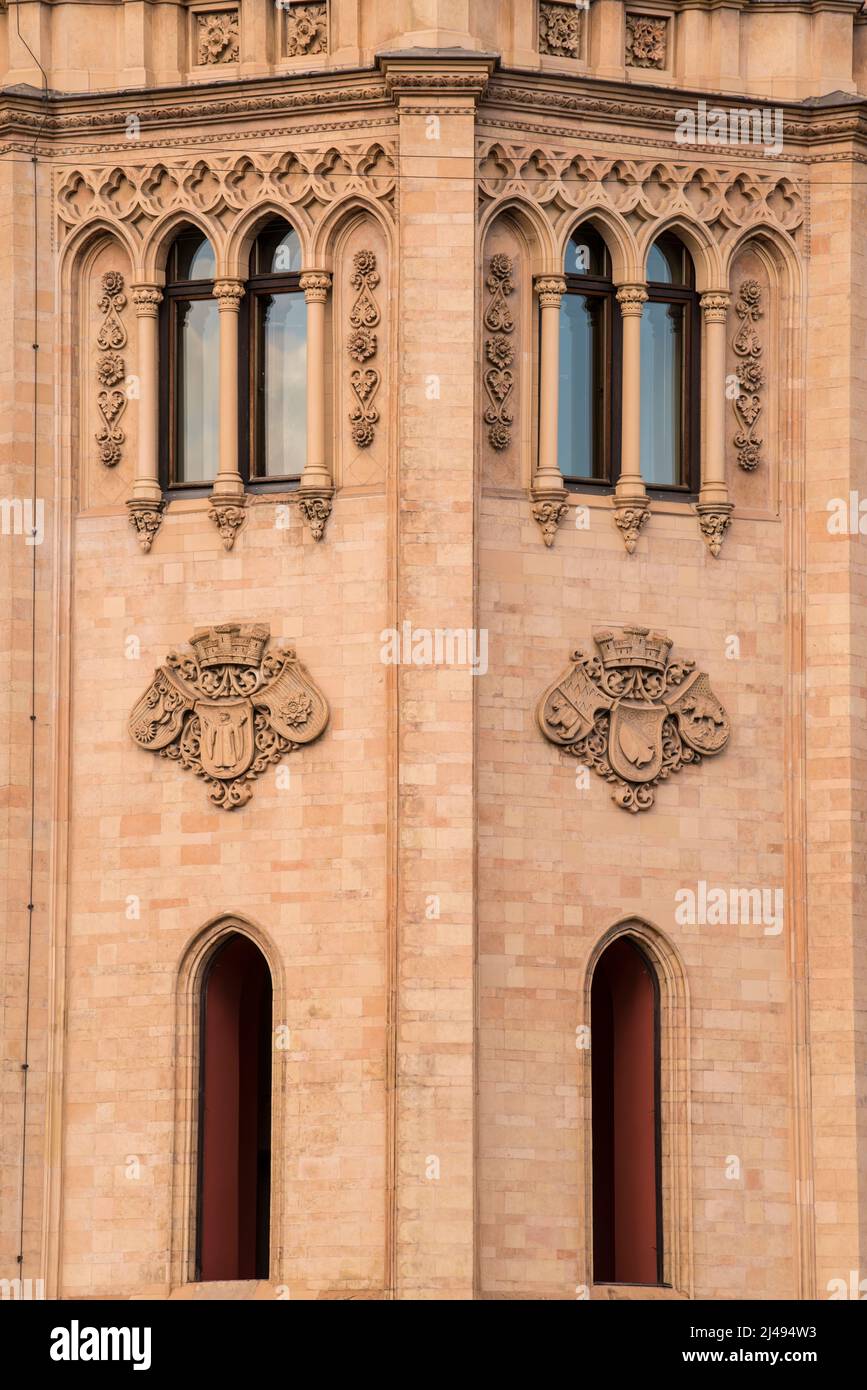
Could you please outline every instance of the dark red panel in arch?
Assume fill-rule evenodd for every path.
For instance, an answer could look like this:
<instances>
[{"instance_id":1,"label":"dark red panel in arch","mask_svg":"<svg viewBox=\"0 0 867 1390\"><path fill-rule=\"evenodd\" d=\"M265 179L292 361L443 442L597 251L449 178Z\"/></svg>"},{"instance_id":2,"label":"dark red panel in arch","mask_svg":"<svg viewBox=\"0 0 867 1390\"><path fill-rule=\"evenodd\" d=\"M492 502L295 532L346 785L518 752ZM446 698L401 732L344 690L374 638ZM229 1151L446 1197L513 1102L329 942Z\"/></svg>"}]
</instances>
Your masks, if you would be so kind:
<instances>
[{"instance_id":1,"label":"dark red panel in arch","mask_svg":"<svg viewBox=\"0 0 867 1390\"><path fill-rule=\"evenodd\" d=\"M269 1265L272 989L268 964L254 943L242 935L233 935L217 949L207 968L202 993L202 1036L200 1094L200 1135L198 1209L198 1276L202 1281L268 1278Z\"/></svg>"},{"instance_id":2,"label":"dark red panel in arch","mask_svg":"<svg viewBox=\"0 0 867 1390\"><path fill-rule=\"evenodd\" d=\"M658 1130L659 1100L658 988L654 971L641 950L626 937L617 938L603 953L594 971L591 993L592 1118L594 1281L645 1284L661 1283L660 1174Z\"/></svg>"}]
</instances>

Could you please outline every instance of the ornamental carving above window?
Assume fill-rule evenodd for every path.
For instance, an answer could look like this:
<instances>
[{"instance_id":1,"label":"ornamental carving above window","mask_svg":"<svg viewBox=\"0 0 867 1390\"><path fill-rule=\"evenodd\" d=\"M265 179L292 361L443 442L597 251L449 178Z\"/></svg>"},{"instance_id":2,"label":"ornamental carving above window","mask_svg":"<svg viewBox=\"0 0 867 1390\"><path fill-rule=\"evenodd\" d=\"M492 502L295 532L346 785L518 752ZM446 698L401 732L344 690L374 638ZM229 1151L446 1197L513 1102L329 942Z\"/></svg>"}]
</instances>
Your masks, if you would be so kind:
<instances>
[{"instance_id":1,"label":"ornamental carving above window","mask_svg":"<svg viewBox=\"0 0 867 1390\"><path fill-rule=\"evenodd\" d=\"M287 57L293 57L328 53L328 16L326 3L306 3L292 4L285 0L281 6L286 11L285 30L285 53Z\"/></svg>"},{"instance_id":2,"label":"ornamental carving above window","mask_svg":"<svg viewBox=\"0 0 867 1390\"><path fill-rule=\"evenodd\" d=\"M197 62L202 66L237 62L239 57L239 10L234 9L199 13L195 14L197 46Z\"/></svg>"},{"instance_id":3,"label":"ornamental carving above window","mask_svg":"<svg viewBox=\"0 0 867 1390\"><path fill-rule=\"evenodd\" d=\"M539 50L540 54L577 59L581 56L583 21L583 11L575 3L569 4L551 3L541 0L539 7Z\"/></svg>"},{"instance_id":4,"label":"ornamental carving above window","mask_svg":"<svg viewBox=\"0 0 867 1390\"><path fill-rule=\"evenodd\" d=\"M626 14L626 66L645 68L665 69L667 61L667 36L668 20L637 14Z\"/></svg>"},{"instance_id":5,"label":"ornamental carving above window","mask_svg":"<svg viewBox=\"0 0 867 1390\"><path fill-rule=\"evenodd\" d=\"M99 449L100 462L107 467L115 467L121 460L125 433L119 423L128 403L125 388L125 363L121 352L127 345L127 332L120 316L127 302L124 290L124 276L119 272L108 272L102 276L102 291L97 306L103 317L96 338L97 349L96 374L100 388L97 395L97 407L101 422L95 436Z\"/></svg>"},{"instance_id":6,"label":"ornamental carving above window","mask_svg":"<svg viewBox=\"0 0 867 1390\"><path fill-rule=\"evenodd\" d=\"M536 713L543 735L614 786L612 797L618 806L635 814L652 808L659 782L722 751L730 738L731 724L705 673L695 671L695 661L670 661L672 639L646 628L631 626L615 630L599 630L592 634L598 655L574 651L570 667L542 696Z\"/></svg>"}]
</instances>

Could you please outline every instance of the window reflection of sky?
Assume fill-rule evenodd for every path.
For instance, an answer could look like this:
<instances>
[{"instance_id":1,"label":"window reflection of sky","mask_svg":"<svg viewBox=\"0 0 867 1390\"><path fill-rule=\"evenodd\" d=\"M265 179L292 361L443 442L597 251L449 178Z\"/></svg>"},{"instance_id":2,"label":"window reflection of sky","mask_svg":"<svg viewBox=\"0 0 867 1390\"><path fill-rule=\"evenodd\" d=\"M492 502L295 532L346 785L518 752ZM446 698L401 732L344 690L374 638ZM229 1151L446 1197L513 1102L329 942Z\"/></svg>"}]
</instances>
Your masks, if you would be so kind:
<instances>
[{"instance_id":1,"label":"window reflection of sky","mask_svg":"<svg viewBox=\"0 0 867 1390\"><path fill-rule=\"evenodd\" d=\"M187 302L183 319L182 352L181 448L181 481L191 483L212 480L217 472L219 415L219 317L216 302L212 300L196 300Z\"/></svg>"}]
</instances>

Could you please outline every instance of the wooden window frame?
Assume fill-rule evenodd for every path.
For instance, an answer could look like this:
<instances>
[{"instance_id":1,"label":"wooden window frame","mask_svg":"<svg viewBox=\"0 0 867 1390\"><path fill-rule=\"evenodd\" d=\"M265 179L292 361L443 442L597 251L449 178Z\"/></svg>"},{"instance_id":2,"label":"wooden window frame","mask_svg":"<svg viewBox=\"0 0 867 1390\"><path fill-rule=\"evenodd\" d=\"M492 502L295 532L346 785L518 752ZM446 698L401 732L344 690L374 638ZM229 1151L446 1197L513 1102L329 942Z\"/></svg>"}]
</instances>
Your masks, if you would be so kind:
<instances>
[{"instance_id":1,"label":"wooden window frame","mask_svg":"<svg viewBox=\"0 0 867 1390\"><path fill-rule=\"evenodd\" d=\"M182 482L177 477L177 467L179 454L177 392L179 360L179 340L178 303L198 300L212 300L216 304L213 293L215 281L176 281L164 287L159 327L160 378L159 401L159 449L160 483L164 497L209 495L214 481Z\"/></svg>"},{"instance_id":2,"label":"wooden window frame","mask_svg":"<svg viewBox=\"0 0 867 1390\"><path fill-rule=\"evenodd\" d=\"M659 500L696 500L701 488L700 465L701 405L701 321L700 296L692 286L675 286L658 282L647 282L648 303L684 304L683 360L681 366L681 421L684 482L672 484L646 484L647 496Z\"/></svg>"},{"instance_id":3,"label":"wooden window frame","mask_svg":"<svg viewBox=\"0 0 867 1390\"><path fill-rule=\"evenodd\" d=\"M239 467L246 489L253 492L284 492L299 487L303 465L297 474L267 475L262 470L264 462L264 432L262 425L258 384L260 341L259 323L260 303L263 298L285 293L297 293L303 298L300 282L303 274L298 272L256 274L246 281L246 292L242 304L239 331Z\"/></svg>"},{"instance_id":4,"label":"wooden window frame","mask_svg":"<svg viewBox=\"0 0 867 1390\"><path fill-rule=\"evenodd\" d=\"M621 315L616 310L616 288L610 278L576 273L565 273L566 294L602 300L608 328L608 350L604 364L602 416L602 457L606 476L601 478L582 477L578 475L563 475L564 484L569 491L581 492L586 491L604 495L613 494L620 472L622 376L622 332Z\"/></svg>"}]
</instances>

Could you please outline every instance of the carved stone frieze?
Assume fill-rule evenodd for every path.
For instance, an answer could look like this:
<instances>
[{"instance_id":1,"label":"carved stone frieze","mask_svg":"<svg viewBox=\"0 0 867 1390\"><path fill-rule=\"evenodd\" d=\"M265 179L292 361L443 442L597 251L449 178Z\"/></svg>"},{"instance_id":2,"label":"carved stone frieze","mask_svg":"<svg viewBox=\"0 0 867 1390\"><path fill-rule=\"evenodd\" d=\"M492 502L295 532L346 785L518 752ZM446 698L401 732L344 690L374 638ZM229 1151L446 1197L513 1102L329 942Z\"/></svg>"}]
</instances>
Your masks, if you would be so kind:
<instances>
[{"instance_id":1,"label":"carved stone frieze","mask_svg":"<svg viewBox=\"0 0 867 1390\"><path fill-rule=\"evenodd\" d=\"M484 411L484 421L488 428L487 433L490 446L498 451L508 448L513 440L511 428L514 418L513 399L515 387L515 349L510 337L514 332L514 318L507 300L514 290L512 257L499 253L491 257L486 284L489 299L484 314L484 326L492 335L486 338L485 349L486 363L483 374L483 382L488 401Z\"/></svg>"},{"instance_id":2,"label":"carved stone frieze","mask_svg":"<svg viewBox=\"0 0 867 1390\"><path fill-rule=\"evenodd\" d=\"M378 350L378 339L375 330L382 319L375 293L380 280L375 253L363 249L355 254L350 285L356 293L348 315L350 328L347 349L350 359L359 364L350 371L350 385L353 401L349 414L352 438L359 448L367 448L373 443L380 416L374 400L381 384L380 370L370 364Z\"/></svg>"},{"instance_id":3,"label":"carved stone frieze","mask_svg":"<svg viewBox=\"0 0 867 1390\"><path fill-rule=\"evenodd\" d=\"M196 26L197 62L202 66L237 62L239 57L239 9L223 9L196 13L194 17Z\"/></svg>"},{"instance_id":4,"label":"carved stone frieze","mask_svg":"<svg viewBox=\"0 0 867 1390\"><path fill-rule=\"evenodd\" d=\"M787 177L760 169L724 166L711 162L696 164L681 161L583 155L556 143L518 143L482 138L478 144L480 198L486 201L520 197L544 209L549 219L556 222L564 215L602 205L621 215L636 235L663 212L702 222L719 243L735 231L766 222L791 234L804 223L805 209L801 189Z\"/></svg>"},{"instance_id":5,"label":"carved stone frieze","mask_svg":"<svg viewBox=\"0 0 867 1390\"><path fill-rule=\"evenodd\" d=\"M746 471L754 471L761 462L761 448L763 441L756 428L762 409L761 393L765 383L765 374L762 362L763 348L757 329L757 322L763 315L761 286L757 280L747 278L740 286L735 304L735 312L740 322L732 341L732 349L737 359L736 374L740 390L732 404L737 426L733 441L738 465Z\"/></svg>"},{"instance_id":6,"label":"carved stone frieze","mask_svg":"<svg viewBox=\"0 0 867 1390\"><path fill-rule=\"evenodd\" d=\"M323 54L328 52L328 9L326 3L289 3L282 0L281 8L285 11L285 53L287 57L292 57Z\"/></svg>"},{"instance_id":7,"label":"carved stone frieze","mask_svg":"<svg viewBox=\"0 0 867 1390\"><path fill-rule=\"evenodd\" d=\"M577 58L581 57L583 28L583 12L576 4L550 3L545 0L540 0L539 9L539 50L541 54L570 58Z\"/></svg>"},{"instance_id":8,"label":"carved stone frieze","mask_svg":"<svg viewBox=\"0 0 867 1390\"><path fill-rule=\"evenodd\" d=\"M628 12L626 18L625 61L628 67L665 69L667 63L667 41L668 19Z\"/></svg>"},{"instance_id":9,"label":"carved stone frieze","mask_svg":"<svg viewBox=\"0 0 867 1390\"><path fill-rule=\"evenodd\" d=\"M270 638L268 626L227 624L195 631L190 641L192 653L171 653L130 715L129 730L137 745L190 770L205 781L212 803L230 811L246 804L253 793L253 781L286 754L320 737L330 719L327 702L291 649L267 650Z\"/></svg>"},{"instance_id":10,"label":"carved stone frieze","mask_svg":"<svg viewBox=\"0 0 867 1390\"><path fill-rule=\"evenodd\" d=\"M309 225L317 223L333 203L356 194L374 198L392 211L396 184L395 152L380 142L345 142L340 147L264 152L251 150L234 156L212 154L181 158L169 164L160 159L135 165L125 152L123 167L75 167L67 173L58 187L56 205L62 231L99 217L123 225L130 240L140 246L157 220L174 211L193 212L227 226L243 210L270 200L282 206L295 206Z\"/></svg>"},{"instance_id":11,"label":"carved stone frieze","mask_svg":"<svg viewBox=\"0 0 867 1390\"><path fill-rule=\"evenodd\" d=\"M596 654L574 651L569 668L542 696L537 711L539 725L546 738L594 770L614 787L612 797L621 808L636 813L652 808L658 784L681 769L722 751L730 737L730 722L705 673L695 671L694 661L670 661L672 639L642 627L594 631Z\"/></svg>"},{"instance_id":12,"label":"carved stone frieze","mask_svg":"<svg viewBox=\"0 0 867 1390\"><path fill-rule=\"evenodd\" d=\"M97 395L97 407L101 422L95 436L99 449L99 462L108 467L114 467L121 460L125 434L120 422L127 405L127 396L124 387L126 372L122 350L126 347L128 338L121 314L127 303L123 275L117 271L104 273L101 283L102 289L97 306L103 317L96 338L97 351L96 372L99 388Z\"/></svg>"}]
</instances>

